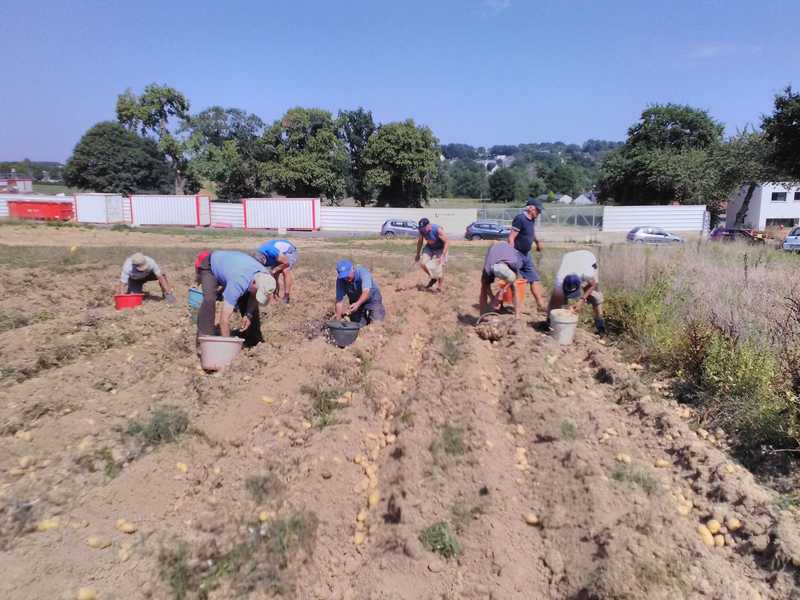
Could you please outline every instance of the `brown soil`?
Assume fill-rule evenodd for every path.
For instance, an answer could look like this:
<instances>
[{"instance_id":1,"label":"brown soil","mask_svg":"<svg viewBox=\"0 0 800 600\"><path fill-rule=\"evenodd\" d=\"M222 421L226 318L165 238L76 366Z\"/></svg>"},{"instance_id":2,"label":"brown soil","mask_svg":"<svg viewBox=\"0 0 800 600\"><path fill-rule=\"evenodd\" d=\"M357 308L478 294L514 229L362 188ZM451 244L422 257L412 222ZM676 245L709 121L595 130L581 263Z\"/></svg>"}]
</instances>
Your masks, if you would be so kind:
<instances>
[{"instance_id":1,"label":"brown soil","mask_svg":"<svg viewBox=\"0 0 800 600\"><path fill-rule=\"evenodd\" d=\"M186 306L167 307L155 293L135 311L114 312L108 290L133 242L150 247L176 285L181 303L192 278L191 257L197 246L253 246L249 239L207 242L152 234L37 230L3 228L3 242L30 245L0 247L0 599L76 598L80 588L95 589L98 598L323 598L385 600L442 598L665 599L799 599L800 538L796 508L753 480L726 452L725 436L692 428L693 414L670 398L667 385L622 360L620 350L582 329L572 347L562 348L532 326L539 318L531 313L494 343L475 334L478 265L470 252L456 260L444 295L419 290L423 274L409 270L411 246L402 256L379 247L359 249L355 257L372 267L381 285L389 317L383 326L370 327L346 350L329 345L319 328L332 311L332 264L343 243L303 242L294 304L267 307L262 324L267 343L244 353L222 374L203 373L193 352L193 328ZM445 540L445 557L430 550L422 531L443 521L456 542ZM719 521L718 546L706 546L697 527ZM140 433L132 422L147 426L153 417L177 420ZM120 518L135 532L121 532ZM178 417L189 418L185 433Z\"/></svg>"}]
</instances>

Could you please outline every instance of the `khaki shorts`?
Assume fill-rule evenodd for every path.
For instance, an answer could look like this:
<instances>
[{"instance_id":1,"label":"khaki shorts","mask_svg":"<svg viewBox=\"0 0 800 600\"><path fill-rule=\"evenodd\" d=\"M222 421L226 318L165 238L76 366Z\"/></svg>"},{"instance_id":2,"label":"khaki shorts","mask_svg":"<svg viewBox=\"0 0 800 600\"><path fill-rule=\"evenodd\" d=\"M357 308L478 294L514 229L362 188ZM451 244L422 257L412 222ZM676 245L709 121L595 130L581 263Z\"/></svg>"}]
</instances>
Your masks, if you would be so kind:
<instances>
[{"instance_id":1,"label":"khaki shorts","mask_svg":"<svg viewBox=\"0 0 800 600\"><path fill-rule=\"evenodd\" d=\"M426 249L421 253L420 261L429 271L432 277L436 278L441 276L443 271L443 267L441 263L441 257L442 255L440 251L430 251Z\"/></svg>"},{"instance_id":2,"label":"khaki shorts","mask_svg":"<svg viewBox=\"0 0 800 600\"><path fill-rule=\"evenodd\" d=\"M514 283L518 277L511 268L507 264L503 263L498 263L492 266L492 272L495 277L499 278L508 283Z\"/></svg>"}]
</instances>

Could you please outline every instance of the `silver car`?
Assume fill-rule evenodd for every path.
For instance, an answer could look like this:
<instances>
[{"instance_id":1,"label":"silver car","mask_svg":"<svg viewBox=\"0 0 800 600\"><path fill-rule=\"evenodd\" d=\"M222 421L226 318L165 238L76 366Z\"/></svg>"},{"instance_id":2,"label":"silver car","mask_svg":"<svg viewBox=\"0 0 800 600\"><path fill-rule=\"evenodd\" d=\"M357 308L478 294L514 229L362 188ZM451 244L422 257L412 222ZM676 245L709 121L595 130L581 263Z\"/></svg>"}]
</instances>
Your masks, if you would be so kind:
<instances>
[{"instance_id":1,"label":"silver car","mask_svg":"<svg viewBox=\"0 0 800 600\"><path fill-rule=\"evenodd\" d=\"M789 233L784 240L782 247L784 251L795 252L800 252L800 227L794 227Z\"/></svg>"},{"instance_id":2,"label":"silver car","mask_svg":"<svg viewBox=\"0 0 800 600\"><path fill-rule=\"evenodd\" d=\"M388 220L383 223L381 230L381 235L387 237L403 236L410 237L418 237L419 235L418 225L416 221L410 220L402 220L397 219L393 220Z\"/></svg>"},{"instance_id":3,"label":"silver car","mask_svg":"<svg viewBox=\"0 0 800 600\"><path fill-rule=\"evenodd\" d=\"M672 234L661 228L655 227L640 226L634 228L627 233L627 241L632 243L653 244L662 244L683 243L682 239Z\"/></svg>"}]
</instances>

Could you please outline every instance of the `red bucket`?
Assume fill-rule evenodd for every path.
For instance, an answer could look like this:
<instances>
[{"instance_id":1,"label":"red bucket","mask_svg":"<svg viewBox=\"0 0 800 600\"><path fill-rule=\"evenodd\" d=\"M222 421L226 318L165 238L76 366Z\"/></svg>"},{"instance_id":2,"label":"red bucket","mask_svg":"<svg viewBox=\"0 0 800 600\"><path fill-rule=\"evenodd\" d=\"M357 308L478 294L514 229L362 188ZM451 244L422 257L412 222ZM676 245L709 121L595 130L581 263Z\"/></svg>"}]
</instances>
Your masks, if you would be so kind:
<instances>
[{"instance_id":1,"label":"red bucket","mask_svg":"<svg viewBox=\"0 0 800 600\"><path fill-rule=\"evenodd\" d=\"M132 309L142 304L144 293L135 293L133 294L118 294L114 296L115 306L117 310Z\"/></svg>"},{"instance_id":2,"label":"red bucket","mask_svg":"<svg viewBox=\"0 0 800 600\"><path fill-rule=\"evenodd\" d=\"M513 305L513 297L511 288L506 282L502 281L500 283L500 287L503 291L502 302L509 305ZM515 283L518 297L521 304L524 302L525 296L526 279L518 278Z\"/></svg>"}]
</instances>

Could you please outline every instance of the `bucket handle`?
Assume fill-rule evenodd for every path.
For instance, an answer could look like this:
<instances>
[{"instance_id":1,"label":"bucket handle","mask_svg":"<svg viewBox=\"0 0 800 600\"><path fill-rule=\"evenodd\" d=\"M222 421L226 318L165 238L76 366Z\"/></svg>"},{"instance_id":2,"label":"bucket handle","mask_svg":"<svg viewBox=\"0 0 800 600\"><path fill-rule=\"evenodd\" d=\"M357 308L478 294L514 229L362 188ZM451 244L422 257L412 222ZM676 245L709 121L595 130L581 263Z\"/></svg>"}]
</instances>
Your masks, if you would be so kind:
<instances>
[{"instance_id":1,"label":"bucket handle","mask_svg":"<svg viewBox=\"0 0 800 600\"><path fill-rule=\"evenodd\" d=\"M489 312L480 316L476 322L476 326L480 325L483 320L488 317L495 316L493 317L498 317L502 316L499 313L495 312Z\"/></svg>"}]
</instances>

